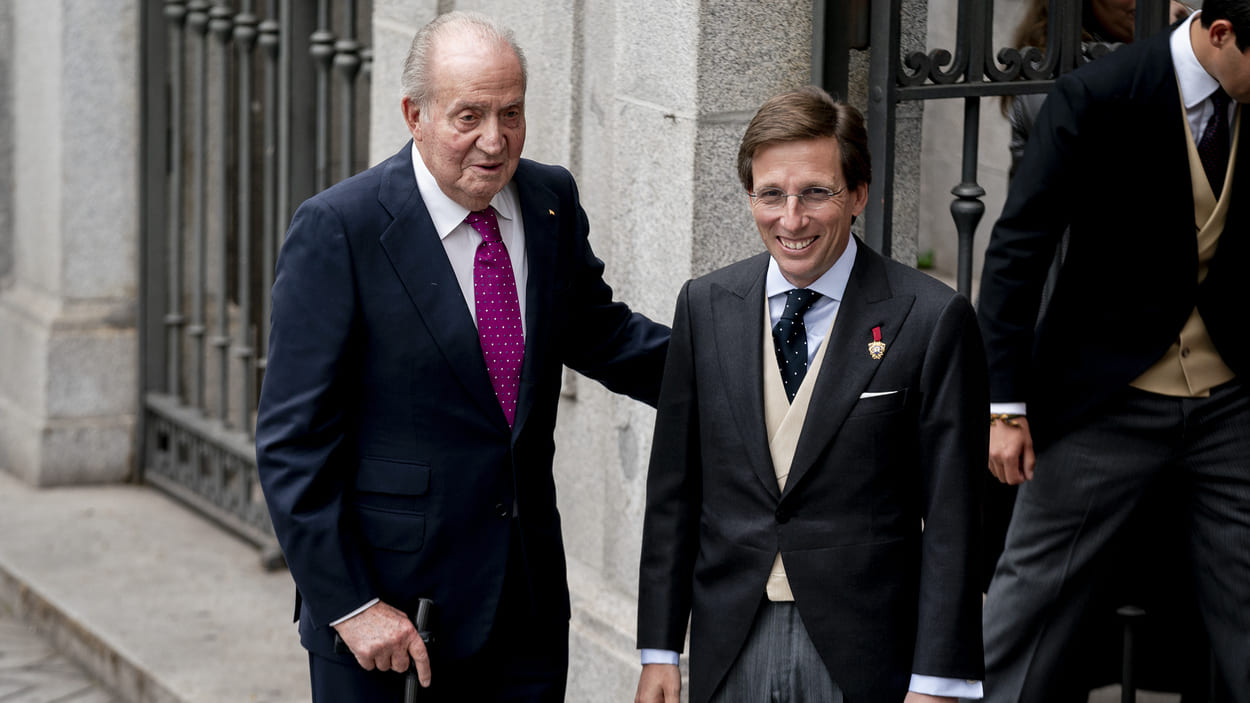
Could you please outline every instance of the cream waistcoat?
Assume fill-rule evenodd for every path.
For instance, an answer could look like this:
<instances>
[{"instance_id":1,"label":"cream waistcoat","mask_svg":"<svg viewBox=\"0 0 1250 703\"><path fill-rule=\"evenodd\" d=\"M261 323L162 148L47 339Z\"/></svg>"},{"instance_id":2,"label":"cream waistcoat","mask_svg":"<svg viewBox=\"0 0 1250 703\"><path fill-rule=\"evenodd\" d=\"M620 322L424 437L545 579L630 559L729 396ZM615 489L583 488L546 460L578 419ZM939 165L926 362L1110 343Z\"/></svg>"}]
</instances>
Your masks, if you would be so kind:
<instances>
[{"instance_id":1,"label":"cream waistcoat","mask_svg":"<svg viewBox=\"0 0 1250 703\"><path fill-rule=\"evenodd\" d=\"M767 297L764 306L763 370L764 412L770 452L779 487L784 490L803 425L810 403L813 387L823 364L836 314L821 348L817 353L792 401L788 400L781 378L781 371L777 361L771 331L772 326ZM766 593L770 601L794 601L780 553L777 554L767 582Z\"/></svg>"},{"instance_id":2,"label":"cream waistcoat","mask_svg":"<svg viewBox=\"0 0 1250 703\"><path fill-rule=\"evenodd\" d=\"M1196 306L1175 341L1160 360L1130 384L1140 389L1169 396L1192 397L1208 397L1211 388L1234 379L1235 373L1223 362L1210 337ZM1230 148L1230 157L1222 192L1217 199L1206 177L1189 123L1185 117L1182 100L1182 118L1186 132L1197 236L1198 258L1198 283L1203 281L1223 230L1231 199L1230 193L1239 139L1242 109L1237 107Z\"/></svg>"}]
</instances>

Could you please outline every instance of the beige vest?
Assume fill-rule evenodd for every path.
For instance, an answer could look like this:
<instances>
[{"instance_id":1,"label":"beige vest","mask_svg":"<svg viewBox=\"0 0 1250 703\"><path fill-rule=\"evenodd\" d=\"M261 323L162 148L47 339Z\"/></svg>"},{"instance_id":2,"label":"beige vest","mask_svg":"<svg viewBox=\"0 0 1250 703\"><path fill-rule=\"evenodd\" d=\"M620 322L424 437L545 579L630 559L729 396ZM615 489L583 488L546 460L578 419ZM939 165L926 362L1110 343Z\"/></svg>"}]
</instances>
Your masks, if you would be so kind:
<instances>
[{"instance_id":1,"label":"beige vest","mask_svg":"<svg viewBox=\"0 0 1250 703\"><path fill-rule=\"evenodd\" d=\"M1130 384L1140 389L1169 396L1194 397L1208 397L1211 388L1232 380L1236 374L1224 364L1210 337L1196 306L1174 343L1157 362ZM1182 116L1187 137L1189 164L1195 212L1199 266L1197 274L1199 283L1204 280L1224 226L1231 199L1230 193L1240 133L1241 109L1237 108L1231 142L1229 163L1222 192L1217 199L1206 177L1188 120L1185 116L1182 102Z\"/></svg>"},{"instance_id":2,"label":"beige vest","mask_svg":"<svg viewBox=\"0 0 1250 703\"><path fill-rule=\"evenodd\" d=\"M772 325L767 298L765 298L764 311L765 320L763 341L764 349L763 371L764 413L771 457L780 489L784 490L810 401L815 380L819 374L831 334L826 334L825 341L809 367L793 401L788 400L781 378L781 371L777 362L771 330ZM780 553L777 554L765 590L770 601L794 601Z\"/></svg>"}]
</instances>

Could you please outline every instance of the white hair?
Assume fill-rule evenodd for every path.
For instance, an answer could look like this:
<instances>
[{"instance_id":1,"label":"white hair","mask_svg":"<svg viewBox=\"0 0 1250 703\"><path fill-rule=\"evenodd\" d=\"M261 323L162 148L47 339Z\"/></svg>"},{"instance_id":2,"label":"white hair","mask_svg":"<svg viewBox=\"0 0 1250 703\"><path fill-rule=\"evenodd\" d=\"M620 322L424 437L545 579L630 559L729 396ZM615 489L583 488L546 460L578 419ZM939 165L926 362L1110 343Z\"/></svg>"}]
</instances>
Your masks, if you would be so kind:
<instances>
[{"instance_id":1,"label":"white hair","mask_svg":"<svg viewBox=\"0 0 1250 703\"><path fill-rule=\"evenodd\" d=\"M411 100L426 114L433 98L430 65L435 45L440 38L453 33L468 33L483 41L505 45L511 49L520 63L523 91L527 83L527 67L525 55L517 43L514 33L485 14L465 11L454 11L439 16L420 29L414 37L404 65L401 80L402 96Z\"/></svg>"}]
</instances>

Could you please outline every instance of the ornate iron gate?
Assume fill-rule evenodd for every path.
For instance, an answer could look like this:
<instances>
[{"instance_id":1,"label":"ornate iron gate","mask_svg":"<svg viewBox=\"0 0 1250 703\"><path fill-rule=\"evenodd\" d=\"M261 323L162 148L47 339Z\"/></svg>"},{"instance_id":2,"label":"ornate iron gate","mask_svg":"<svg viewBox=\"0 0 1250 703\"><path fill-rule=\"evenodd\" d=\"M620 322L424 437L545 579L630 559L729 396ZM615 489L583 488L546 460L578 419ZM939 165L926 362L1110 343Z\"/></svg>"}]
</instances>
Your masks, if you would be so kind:
<instances>
[{"instance_id":1,"label":"ornate iron gate","mask_svg":"<svg viewBox=\"0 0 1250 703\"><path fill-rule=\"evenodd\" d=\"M149 0L143 9L144 57L144 233L141 304L143 364L140 472L143 480L184 501L261 548L270 564L280 559L256 476L253 434L258 385L265 365L271 287L276 253L295 205L311 194L365 166L371 2L348 0L243 0L239 2Z\"/></svg>"},{"instance_id":2,"label":"ornate iron gate","mask_svg":"<svg viewBox=\"0 0 1250 703\"><path fill-rule=\"evenodd\" d=\"M1047 92L1056 78L1106 51L1085 53L1081 41L1083 0L1049 0L1047 49L1000 48L996 53L992 44L994 0L958 0L956 45L954 51L939 49L905 54L900 39L903 0L828 0L824 7L826 87L845 95L845 51L864 47L864 36L870 45L867 123L874 170L865 217L865 242L882 253L890 254L895 160L894 133L896 107L902 102L944 99L965 100L961 181L953 188L951 210L959 237L957 285L959 292L971 296L973 234L984 212L984 189L977 183L980 101L997 96ZM1150 36L1167 26L1168 0L1137 0L1135 37Z\"/></svg>"}]
</instances>

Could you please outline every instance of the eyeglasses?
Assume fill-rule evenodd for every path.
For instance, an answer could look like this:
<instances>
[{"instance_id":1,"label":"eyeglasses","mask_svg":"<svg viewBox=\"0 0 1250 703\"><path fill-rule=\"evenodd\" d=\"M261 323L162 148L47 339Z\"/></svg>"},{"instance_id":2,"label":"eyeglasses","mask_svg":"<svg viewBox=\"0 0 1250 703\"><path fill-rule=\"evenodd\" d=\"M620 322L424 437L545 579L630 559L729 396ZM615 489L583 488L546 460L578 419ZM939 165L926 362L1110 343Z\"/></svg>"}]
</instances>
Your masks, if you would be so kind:
<instances>
[{"instance_id":1,"label":"eyeglasses","mask_svg":"<svg viewBox=\"0 0 1250 703\"><path fill-rule=\"evenodd\" d=\"M757 191L748 193L755 203L770 209L785 207L788 198L793 197L797 198L800 204L809 209L818 209L823 207L844 191L844 187L836 190L824 187L808 187L797 193L786 193L776 188L764 188Z\"/></svg>"}]
</instances>

